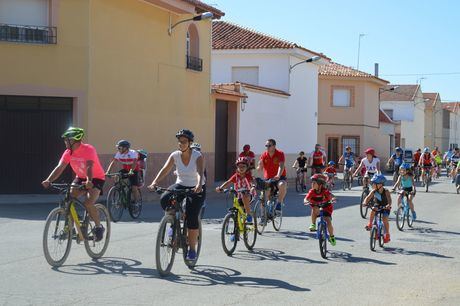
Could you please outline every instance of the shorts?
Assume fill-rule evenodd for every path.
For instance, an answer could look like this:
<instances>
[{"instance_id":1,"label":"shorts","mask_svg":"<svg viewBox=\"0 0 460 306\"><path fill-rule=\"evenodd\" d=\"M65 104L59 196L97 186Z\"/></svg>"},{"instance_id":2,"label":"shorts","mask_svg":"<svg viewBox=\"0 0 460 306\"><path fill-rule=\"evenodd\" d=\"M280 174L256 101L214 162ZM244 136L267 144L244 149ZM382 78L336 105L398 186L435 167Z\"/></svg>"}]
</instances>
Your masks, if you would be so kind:
<instances>
[{"instance_id":1,"label":"shorts","mask_svg":"<svg viewBox=\"0 0 460 306\"><path fill-rule=\"evenodd\" d=\"M366 172L364 176L366 178L371 178L376 174L374 173L370 172Z\"/></svg>"},{"instance_id":2,"label":"shorts","mask_svg":"<svg viewBox=\"0 0 460 306\"><path fill-rule=\"evenodd\" d=\"M129 183L130 181L131 186L135 186L138 187L142 184L140 184L139 175L139 171L133 171L134 174L133 175L129 175L128 177ZM129 172L129 171L125 169L123 169L119 171L121 172L119 173L128 174Z\"/></svg>"},{"instance_id":3,"label":"shorts","mask_svg":"<svg viewBox=\"0 0 460 306\"><path fill-rule=\"evenodd\" d=\"M312 170L312 175L315 174L321 174L323 169L326 167L323 165L313 165L311 166Z\"/></svg>"},{"instance_id":4,"label":"shorts","mask_svg":"<svg viewBox=\"0 0 460 306\"><path fill-rule=\"evenodd\" d=\"M301 167L300 172L304 173L308 172L308 169L304 168L302 168Z\"/></svg>"},{"instance_id":5,"label":"shorts","mask_svg":"<svg viewBox=\"0 0 460 306\"><path fill-rule=\"evenodd\" d=\"M404 186L403 191L410 193L413 191L413 187L405 187Z\"/></svg>"},{"instance_id":6,"label":"shorts","mask_svg":"<svg viewBox=\"0 0 460 306\"><path fill-rule=\"evenodd\" d=\"M105 183L105 180L94 178L92 179L93 187L94 188L96 188L100 190L100 195L103 195L103 187ZM82 179L78 177L77 177L73 180L72 184L81 185L86 181L86 179Z\"/></svg>"},{"instance_id":7,"label":"shorts","mask_svg":"<svg viewBox=\"0 0 460 306\"><path fill-rule=\"evenodd\" d=\"M323 208L323 216L326 217L332 217L333 209L333 205L331 205L333 204L329 205ZM312 207L317 205L311 204L309 205Z\"/></svg>"}]
</instances>

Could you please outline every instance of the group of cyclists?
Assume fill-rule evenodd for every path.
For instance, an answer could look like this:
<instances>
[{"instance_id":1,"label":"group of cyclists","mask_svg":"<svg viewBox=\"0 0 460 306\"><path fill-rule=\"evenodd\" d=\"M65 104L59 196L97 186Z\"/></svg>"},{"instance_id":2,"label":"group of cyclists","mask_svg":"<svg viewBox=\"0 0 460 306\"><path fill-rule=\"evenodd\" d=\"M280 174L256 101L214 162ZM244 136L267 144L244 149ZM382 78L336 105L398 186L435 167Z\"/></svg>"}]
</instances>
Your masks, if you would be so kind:
<instances>
[{"instance_id":1,"label":"group of cyclists","mask_svg":"<svg viewBox=\"0 0 460 306\"><path fill-rule=\"evenodd\" d=\"M103 240L104 230L94 205L103 191L106 176L116 164L120 164L122 173L127 174L131 183L134 203L139 200L139 189L145 180L141 161L147 152L131 150L129 141L121 140L116 144L117 152L105 172L94 147L81 141L86 131L77 127L71 127L62 135L66 148L58 164L41 184L46 188L61 175L69 163L76 175L71 190L71 195L76 198L85 196L84 206L96 225L95 232L96 240ZM195 260L197 255L196 249L199 232L199 221L201 208L206 198L206 186L205 161L192 131L183 128L176 133L177 149L172 153L147 189L154 190L173 170L177 180L160 197L161 207L167 212L171 206L172 190L193 189L193 194L185 209L189 248L186 256L188 260ZM238 195L238 199L247 212L246 222L251 223L254 217L250 207L251 198L255 196L255 181L253 177L253 170L261 171L265 180L272 180L278 194L275 212L282 210L287 192L286 161L284 153L276 147L277 143L274 139L268 139L265 143L265 150L256 164L255 154L250 150L250 145L245 145L235 164L236 171L226 182L216 188L217 193L233 184L236 190L244 189L247 191ZM310 231L316 231L315 221L319 214L318 204L326 203L330 204L323 208L323 214L330 235L329 241L332 245L336 244L332 222L334 198L331 192L336 174L336 165L334 161L327 162L327 155L318 143L308 157L302 151L292 166L302 174L303 184L307 184L308 168L311 168L311 188L306 194L304 203L312 208ZM392 204L390 192L385 187L386 178L381 171L380 161L373 148L366 149L364 158L359 161L348 145L337 163L354 177L360 175L364 168L363 187L367 189L370 182L372 189L363 202L364 206L371 202L385 209L383 220L385 228L385 243L390 241L388 218ZM409 203L414 221L416 216L413 200L416 190L414 178L414 170L417 165L422 169L422 175L432 175L437 162L435 157L442 155L437 149L432 152L426 147L421 154L420 149L414 155L414 166L404 161L401 148L396 148L396 152L389 159L399 174L392 189L399 187L410 194ZM451 174L453 178L460 168L460 152L456 147L448 157L449 161L454 166ZM365 226L368 231L372 225L373 211L371 211L370 222ZM401 195L398 199L398 206L401 202Z\"/></svg>"}]
</instances>

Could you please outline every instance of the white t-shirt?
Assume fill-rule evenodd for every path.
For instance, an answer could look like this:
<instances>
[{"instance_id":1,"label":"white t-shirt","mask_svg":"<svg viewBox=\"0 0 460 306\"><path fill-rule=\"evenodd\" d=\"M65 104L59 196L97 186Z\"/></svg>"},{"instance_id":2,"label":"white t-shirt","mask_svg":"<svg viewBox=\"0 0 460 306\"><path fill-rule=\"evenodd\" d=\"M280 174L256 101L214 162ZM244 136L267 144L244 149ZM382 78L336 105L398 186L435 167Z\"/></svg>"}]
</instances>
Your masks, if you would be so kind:
<instances>
[{"instance_id":1,"label":"white t-shirt","mask_svg":"<svg viewBox=\"0 0 460 306\"><path fill-rule=\"evenodd\" d=\"M192 154L191 153L191 158L189 163L186 167L183 163L181 157L181 151L177 150L170 155L173 159L175 163L176 168L175 173L177 176L176 183L186 187L195 187L198 183L197 159L203 155L195 150L191 150Z\"/></svg>"},{"instance_id":2,"label":"white t-shirt","mask_svg":"<svg viewBox=\"0 0 460 306\"><path fill-rule=\"evenodd\" d=\"M117 160L121 163L122 163L124 169L128 170L131 169L131 165L136 161L139 159L138 158L139 155L137 151L133 150L130 149L128 152L124 153L117 152L114 157ZM138 170L139 169L139 165L138 167L137 163L134 170Z\"/></svg>"},{"instance_id":3,"label":"white t-shirt","mask_svg":"<svg viewBox=\"0 0 460 306\"><path fill-rule=\"evenodd\" d=\"M379 158L375 157L374 157L372 161L373 162L369 162L367 158L364 158L362 161L363 164L366 168L366 172L369 173L376 173L377 171L377 163L381 162L380 161Z\"/></svg>"}]
</instances>

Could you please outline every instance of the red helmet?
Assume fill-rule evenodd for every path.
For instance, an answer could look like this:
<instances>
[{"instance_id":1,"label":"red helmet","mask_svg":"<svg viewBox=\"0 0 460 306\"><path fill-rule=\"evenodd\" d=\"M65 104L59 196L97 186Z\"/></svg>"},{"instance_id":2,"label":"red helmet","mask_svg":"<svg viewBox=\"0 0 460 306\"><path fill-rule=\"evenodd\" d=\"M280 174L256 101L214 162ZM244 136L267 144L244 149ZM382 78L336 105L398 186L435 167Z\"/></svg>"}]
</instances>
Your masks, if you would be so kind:
<instances>
[{"instance_id":1,"label":"red helmet","mask_svg":"<svg viewBox=\"0 0 460 306\"><path fill-rule=\"evenodd\" d=\"M250 146L251 145L247 144L243 146L243 151L247 152L248 151L250 150Z\"/></svg>"},{"instance_id":2,"label":"red helmet","mask_svg":"<svg viewBox=\"0 0 460 306\"><path fill-rule=\"evenodd\" d=\"M313 181L317 182L317 183L322 185L326 184L326 177L324 175L320 174L314 174L311 178L312 183Z\"/></svg>"},{"instance_id":3,"label":"red helmet","mask_svg":"<svg viewBox=\"0 0 460 306\"><path fill-rule=\"evenodd\" d=\"M247 166L249 166L249 162L247 158L243 157L240 157L236 160L235 165L237 166L242 163L246 165Z\"/></svg>"},{"instance_id":4,"label":"red helmet","mask_svg":"<svg viewBox=\"0 0 460 306\"><path fill-rule=\"evenodd\" d=\"M375 151L374 148L368 148L365 150L365 154L368 154L375 155Z\"/></svg>"}]
</instances>

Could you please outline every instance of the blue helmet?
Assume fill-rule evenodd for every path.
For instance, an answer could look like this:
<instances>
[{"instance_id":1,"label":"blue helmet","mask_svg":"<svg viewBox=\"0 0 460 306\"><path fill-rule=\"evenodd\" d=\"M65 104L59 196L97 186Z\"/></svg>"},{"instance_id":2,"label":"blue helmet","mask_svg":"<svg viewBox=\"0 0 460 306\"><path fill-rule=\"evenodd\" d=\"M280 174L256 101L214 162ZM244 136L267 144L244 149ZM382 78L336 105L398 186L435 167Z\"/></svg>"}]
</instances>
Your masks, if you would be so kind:
<instances>
[{"instance_id":1,"label":"blue helmet","mask_svg":"<svg viewBox=\"0 0 460 306\"><path fill-rule=\"evenodd\" d=\"M425 153L429 153L430 151L429 147L425 147L423 151Z\"/></svg>"},{"instance_id":2,"label":"blue helmet","mask_svg":"<svg viewBox=\"0 0 460 306\"><path fill-rule=\"evenodd\" d=\"M411 169L411 165L408 163L403 163L401 166L401 168L407 170Z\"/></svg>"},{"instance_id":3,"label":"blue helmet","mask_svg":"<svg viewBox=\"0 0 460 306\"><path fill-rule=\"evenodd\" d=\"M371 180L371 183L376 184L384 184L386 181L386 179L384 175L382 174L376 174L378 173L374 174L374 175Z\"/></svg>"},{"instance_id":4,"label":"blue helmet","mask_svg":"<svg viewBox=\"0 0 460 306\"><path fill-rule=\"evenodd\" d=\"M403 152L402 148L400 147L396 147L395 151L398 152Z\"/></svg>"},{"instance_id":5,"label":"blue helmet","mask_svg":"<svg viewBox=\"0 0 460 306\"><path fill-rule=\"evenodd\" d=\"M328 164L330 166L335 165L335 162L333 161L329 161Z\"/></svg>"}]
</instances>

